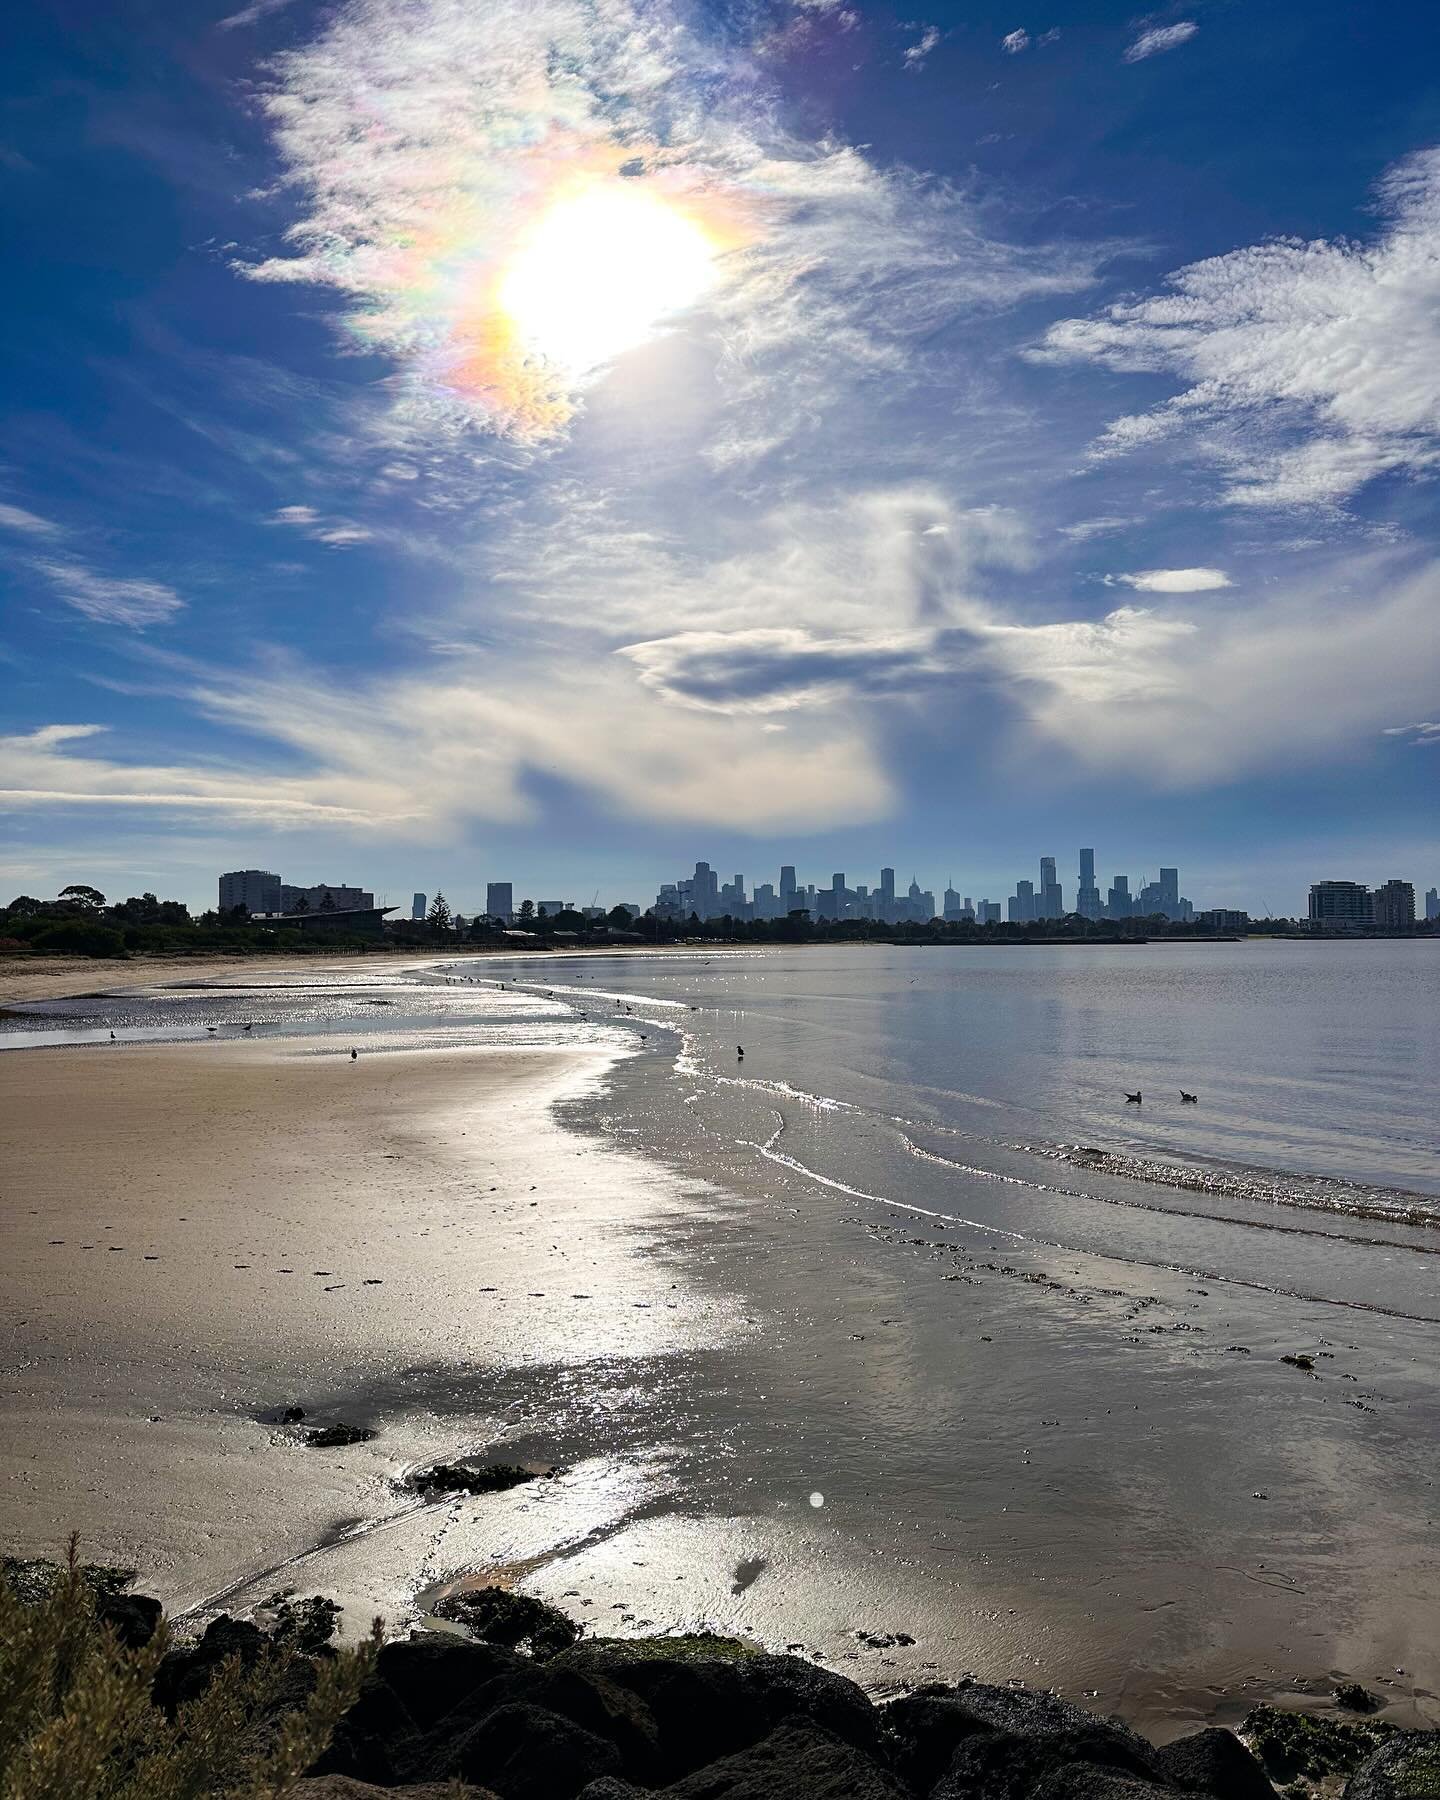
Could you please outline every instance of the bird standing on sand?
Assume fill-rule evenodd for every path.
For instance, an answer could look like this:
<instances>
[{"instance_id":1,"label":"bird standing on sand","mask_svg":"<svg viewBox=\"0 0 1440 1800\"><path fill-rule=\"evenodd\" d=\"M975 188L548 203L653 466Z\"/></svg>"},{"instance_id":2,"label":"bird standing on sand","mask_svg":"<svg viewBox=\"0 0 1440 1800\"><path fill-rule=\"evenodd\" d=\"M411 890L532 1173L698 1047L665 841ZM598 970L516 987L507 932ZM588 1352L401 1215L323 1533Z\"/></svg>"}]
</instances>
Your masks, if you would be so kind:
<instances>
[{"instance_id":1,"label":"bird standing on sand","mask_svg":"<svg viewBox=\"0 0 1440 1800\"><path fill-rule=\"evenodd\" d=\"M743 1047L737 1045L737 1060L743 1061L745 1053Z\"/></svg>"},{"instance_id":2,"label":"bird standing on sand","mask_svg":"<svg viewBox=\"0 0 1440 1800\"><path fill-rule=\"evenodd\" d=\"M1142 1104L1142 1094L1139 1090L1133 1093L1126 1092L1125 1099L1127 1103Z\"/></svg>"},{"instance_id":3,"label":"bird standing on sand","mask_svg":"<svg viewBox=\"0 0 1440 1800\"><path fill-rule=\"evenodd\" d=\"M114 1042L116 1035L112 1028L109 1033L110 1040Z\"/></svg>"},{"instance_id":4,"label":"bird standing on sand","mask_svg":"<svg viewBox=\"0 0 1440 1800\"><path fill-rule=\"evenodd\" d=\"M352 1062L358 1060L358 1051L352 1048L350 1055Z\"/></svg>"}]
</instances>

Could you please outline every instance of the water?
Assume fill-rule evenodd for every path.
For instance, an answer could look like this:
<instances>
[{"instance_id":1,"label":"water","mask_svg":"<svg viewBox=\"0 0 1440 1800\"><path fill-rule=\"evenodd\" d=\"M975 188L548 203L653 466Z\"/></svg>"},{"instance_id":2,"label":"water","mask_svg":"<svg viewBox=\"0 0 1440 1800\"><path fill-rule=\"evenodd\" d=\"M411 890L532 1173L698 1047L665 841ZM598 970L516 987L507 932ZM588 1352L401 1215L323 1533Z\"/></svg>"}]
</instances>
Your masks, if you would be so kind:
<instances>
[{"instance_id":1,"label":"water","mask_svg":"<svg viewBox=\"0 0 1440 1800\"><path fill-rule=\"evenodd\" d=\"M293 978L57 1004L8 1021L0 1045L168 1038L297 1033L317 1050L592 1045L620 1050L602 1087L563 1109L574 1131L617 1141L682 1177L692 1201L639 1247L697 1294L721 1294L746 1323L738 1338L660 1356L642 1373L610 1356L517 1376L537 1450L647 1491L599 1531L542 1554L516 1541L529 1585L559 1601L581 1590L601 1613L752 1631L772 1642L801 1641L872 1684L961 1672L1051 1682L1146 1723L1238 1715L1248 1698L1343 1675L1382 1684L1433 1723L1440 1575L1432 1522L1440 1459L1440 1135L1431 1074L1440 1058L1440 946L1427 942L1258 942L1125 948L847 948L465 960L419 972ZM439 1367L405 1377L414 1408L479 1409ZM913 1634L916 1646L873 1650L856 1630Z\"/></svg>"}]
</instances>

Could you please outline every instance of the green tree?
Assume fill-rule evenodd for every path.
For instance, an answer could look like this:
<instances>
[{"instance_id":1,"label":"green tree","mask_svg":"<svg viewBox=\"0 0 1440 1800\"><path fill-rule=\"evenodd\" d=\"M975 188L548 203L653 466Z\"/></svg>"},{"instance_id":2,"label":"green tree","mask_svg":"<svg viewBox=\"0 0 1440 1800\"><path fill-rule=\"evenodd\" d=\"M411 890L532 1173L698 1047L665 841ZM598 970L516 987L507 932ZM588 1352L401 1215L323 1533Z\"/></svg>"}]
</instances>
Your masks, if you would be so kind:
<instances>
[{"instance_id":1,"label":"green tree","mask_svg":"<svg viewBox=\"0 0 1440 1800\"><path fill-rule=\"evenodd\" d=\"M335 910L335 903L333 895L328 889L325 893L321 903L321 910L332 912Z\"/></svg>"},{"instance_id":2,"label":"green tree","mask_svg":"<svg viewBox=\"0 0 1440 1800\"><path fill-rule=\"evenodd\" d=\"M70 901L89 910L99 910L105 906L105 895L94 887L84 884L69 884L61 890L59 897L62 901Z\"/></svg>"},{"instance_id":3,"label":"green tree","mask_svg":"<svg viewBox=\"0 0 1440 1800\"><path fill-rule=\"evenodd\" d=\"M633 915L623 906L617 905L611 908L606 917L606 922L612 929L630 929L634 923Z\"/></svg>"},{"instance_id":4,"label":"green tree","mask_svg":"<svg viewBox=\"0 0 1440 1800\"><path fill-rule=\"evenodd\" d=\"M524 899L521 904L518 914L519 919L527 923L533 920L535 916L535 906L533 901L529 899Z\"/></svg>"},{"instance_id":5,"label":"green tree","mask_svg":"<svg viewBox=\"0 0 1440 1800\"><path fill-rule=\"evenodd\" d=\"M308 913L311 909L309 898L307 894L302 894L296 903L295 908L295 913Z\"/></svg>"},{"instance_id":6,"label":"green tree","mask_svg":"<svg viewBox=\"0 0 1440 1800\"><path fill-rule=\"evenodd\" d=\"M438 933L450 931L453 922L451 909L442 892L437 891L431 903L427 916L427 922L433 931Z\"/></svg>"}]
</instances>

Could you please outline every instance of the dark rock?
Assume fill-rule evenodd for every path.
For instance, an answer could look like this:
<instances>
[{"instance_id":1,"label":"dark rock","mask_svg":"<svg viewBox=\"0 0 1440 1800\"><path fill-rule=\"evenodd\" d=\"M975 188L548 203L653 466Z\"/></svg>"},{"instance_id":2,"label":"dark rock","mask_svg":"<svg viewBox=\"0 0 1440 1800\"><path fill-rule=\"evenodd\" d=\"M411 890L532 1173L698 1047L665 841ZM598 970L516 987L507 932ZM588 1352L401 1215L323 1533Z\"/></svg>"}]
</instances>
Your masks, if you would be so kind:
<instances>
[{"instance_id":1,"label":"dark rock","mask_svg":"<svg viewBox=\"0 0 1440 1800\"><path fill-rule=\"evenodd\" d=\"M785 1724L752 1746L699 1769L662 1791L667 1800L781 1800L884 1800L907 1800L906 1791L893 1777L852 1744L810 1723Z\"/></svg>"},{"instance_id":2,"label":"dark rock","mask_svg":"<svg viewBox=\"0 0 1440 1800\"><path fill-rule=\"evenodd\" d=\"M298 1406L291 1406L282 1410L279 1417L279 1423L284 1426L298 1424L306 1418L305 1410Z\"/></svg>"},{"instance_id":3,"label":"dark rock","mask_svg":"<svg viewBox=\"0 0 1440 1800\"><path fill-rule=\"evenodd\" d=\"M493 1586L473 1590L467 1590L446 1596L434 1609L436 1616L463 1624L477 1639L521 1650L539 1661L569 1647L580 1636L579 1629L562 1611L538 1599Z\"/></svg>"},{"instance_id":4,"label":"dark rock","mask_svg":"<svg viewBox=\"0 0 1440 1800\"><path fill-rule=\"evenodd\" d=\"M502 1647L470 1642L433 1632L420 1632L407 1639L385 1645L378 1656L372 1685L383 1685L418 1729L428 1732L468 1697L494 1683L507 1679L534 1680L534 1665ZM350 1716L366 1708L364 1695Z\"/></svg>"},{"instance_id":5,"label":"dark rock","mask_svg":"<svg viewBox=\"0 0 1440 1800\"><path fill-rule=\"evenodd\" d=\"M471 1465L458 1463L436 1465L429 1469L416 1472L410 1478L410 1487L422 1494L464 1493L481 1494L502 1491L538 1478L538 1472L516 1464L502 1463Z\"/></svg>"},{"instance_id":6,"label":"dark rock","mask_svg":"<svg viewBox=\"0 0 1440 1800\"><path fill-rule=\"evenodd\" d=\"M902 1777L918 1790L951 1800L1025 1795L1049 1770L1069 1762L1086 1762L1115 1768L1148 1779L1157 1776L1154 1749L1119 1722L1105 1720L1069 1702L1040 1691L967 1682L955 1687L937 1685L915 1690L886 1707L885 1722L892 1762Z\"/></svg>"},{"instance_id":7,"label":"dark rock","mask_svg":"<svg viewBox=\"0 0 1440 1800\"><path fill-rule=\"evenodd\" d=\"M1280 1357L1281 1362L1305 1371L1314 1371L1314 1359L1308 1354L1287 1354Z\"/></svg>"},{"instance_id":8,"label":"dark rock","mask_svg":"<svg viewBox=\"0 0 1440 1800\"><path fill-rule=\"evenodd\" d=\"M1210 1727L1174 1741L1155 1752L1155 1762L1165 1779L1180 1788L1226 1800L1274 1800L1274 1789L1258 1761L1231 1731Z\"/></svg>"},{"instance_id":9,"label":"dark rock","mask_svg":"<svg viewBox=\"0 0 1440 1800\"><path fill-rule=\"evenodd\" d=\"M583 1641L546 1665L547 1672L567 1668L612 1683L641 1697L658 1726L661 1771L671 1780L755 1743L786 1722L810 1722L868 1753L877 1744L877 1715L862 1689L840 1676L795 1657L754 1653L732 1639L658 1639Z\"/></svg>"},{"instance_id":10,"label":"dark rock","mask_svg":"<svg viewBox=\"0 0 1440 1800\"><path fill-rule=\"evenodd\" d=\"M323 1775L302 1780L293 1791L296 1800L389 1800L396 1790L341 1775ZM445 1782L407 1786L401 1791L406 1800L498 1800L491 1790Z\"/></svg>"},{"instance_id":11,"label":"dark rock","mask_svg":"<svg viewBox=\"0 0 1440 1800\"><path fill-rule=\"evenodd\" d=\"M1344 1788L1344 1800L1435 1800L1440 1794L1440 1733L1431 1731L1397 1733L1357 1769Z\"/></svg>"},{"instance_id":12,"label":"dark rock","mask_svg":"<svg viewBox=\"0 0 1440 1800\"><path fill-rule=\"evenodd\" d=\"M1090 1763L1075 1762L1056 1765L1029 1793L1029 1800L1175 1800L1175 1789L1114 1768Z\"/></svg>"},{"instance_id":13,"label":"dark rock","mask_svg":"<svg viewBox=\"0 0 1440 1800\"><path fill-rule=\"evenodd\" d=\"M1397 1728L1382 1721L1344 1721L1261 1705L1251 1710L1242 1723L1241 1731L1271 1778L1287 1782L1300 1775L1316 1782L1328 1775L1349 1774L1358 1769Z\"/></svg>"},{"instance_id":14,"label":"dark rock","mask_svg":"<svg viewBox=\"0 0 1440 1800\"><path fill-rule=\"evenodd\" d=\"M308 1447L320 1449L348 1446L369 1441L377 1435L373 1429L342 1423L337 1423L328 1427L312 1429L305 1433Z\"/></svg>"},{"instance_id":15,"label":"dark rock","mask_svg":"<svg viewBox=\"0 0 1440 1800\"><path fill-rule=\"evenodd\" d=\"M170 1716L205 1692L216 1673L227 1660L236 1657L243 1666L252 1667L267 1646L268 1641L258 1627L251 1623L222 1615L210 1623L199 1642L171 1650L162 1658L152 1686L152 1700Z\"/></svg>"},{"instance_id":16,"label":"dark rock","mask_svg":"<svg viewBox=\"0 0 1440 1800\"><path fill-rule=\"evenodd\" d=\"M644 1800L645 1795L654 1791L642 1789L625 1780L610 1775L589 1783L580 1792L576 1800Z\"/></svg>"},{"instance_id":17,"label":"dark rock","mask_svg":"<svg viewBox=\"0 0 1440 1800\"><path fill-rule=\"evenodd\" d=\"M1380 1710L1384 1703L1381 1697L1368 1690L1358 1683L1349 1683L1338 1686L1335 1695L1335 1703L1341 1708L1363 1714L1369 1714Z\"/></svg>"},{"instance_id":18,"label":"dark rock","mask_svg":"<svg viewBox=\"0 0 1440 1800\"><path fill-rule=\"evenodd\" d=\"M149 1596L124 1593L104 1593L97 1597L96 1612L101 1622L110 1628L121 1645L131 1649L140 1648L149 1643L161 1621L162 1607L160 1600Z\"/></svg>"},{"instance_id":19,"label":"dark rock","mask_svg":"<svg viewBox=\"0 0 1440 1800\"><path fill-rule=\"evenodd\" d=\"M561 1716L525 1702L497 1707L448 1751L443 1772L490 1785L505 1800L570 1800L585 1786L599 1777L619 1772L620 1756L614 1744Z\"/></svg>"}]
</instances>

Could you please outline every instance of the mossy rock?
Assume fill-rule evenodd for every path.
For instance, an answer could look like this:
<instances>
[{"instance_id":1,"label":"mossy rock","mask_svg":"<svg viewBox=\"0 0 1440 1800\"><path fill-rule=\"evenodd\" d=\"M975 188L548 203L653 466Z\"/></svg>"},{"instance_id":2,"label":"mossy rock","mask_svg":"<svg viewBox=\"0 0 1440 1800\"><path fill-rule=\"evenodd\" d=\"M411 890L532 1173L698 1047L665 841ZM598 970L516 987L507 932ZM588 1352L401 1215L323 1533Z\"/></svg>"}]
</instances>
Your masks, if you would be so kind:
<instances>
[{"instance_id":1,"label":"mossy rock","mask_svg":"<svg viewBox=\"0 0 1440 1800\"><path fill-rule=\"evenodd\" d=\"M1262 1705L1253 1709L1246 1717L1239 1732L1274 1779L1287 1782L1300 1775L1315 1782L1331 1775L1349 1775L1359 1768L1397 1728L1381 1721L1339 1720Z\"/></svg>"},{"instance_id":2,"label":"mossy rock","mask_svg":"<svg viewBox=\"0 0 1440 1800\"><path fill-rule=\"evenodd\" d=\"M589 1663L600 1661L607 1651L629 1662L644 1659L675 1661L736 1661L764 1654L763 1646L748 1640L705 1632L692 1634L627 1638L587 1638L570 1654Z\"/></svg>"},{"instance_id":3,"label":"mossy rock","mask_svg":"<svg viewBox=\"0 0 1440 1800\"><path fill-rule=\"evenodd\" d=\"M1345 1790L1345 1800L1440 1800L1440 1732L1395 1732L1352 1777Z\"/></svg>"}]
</instances>

